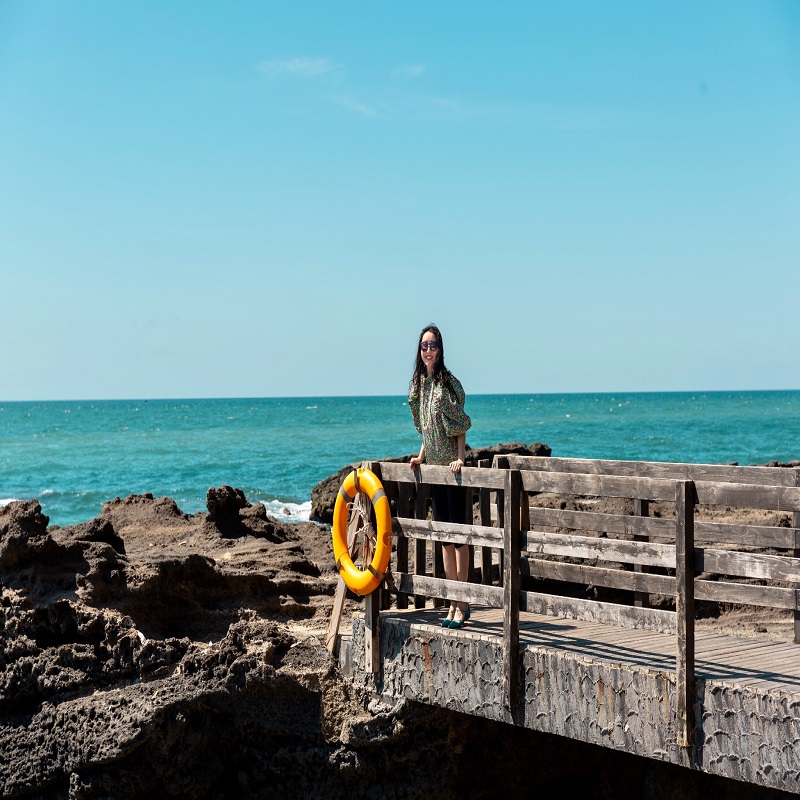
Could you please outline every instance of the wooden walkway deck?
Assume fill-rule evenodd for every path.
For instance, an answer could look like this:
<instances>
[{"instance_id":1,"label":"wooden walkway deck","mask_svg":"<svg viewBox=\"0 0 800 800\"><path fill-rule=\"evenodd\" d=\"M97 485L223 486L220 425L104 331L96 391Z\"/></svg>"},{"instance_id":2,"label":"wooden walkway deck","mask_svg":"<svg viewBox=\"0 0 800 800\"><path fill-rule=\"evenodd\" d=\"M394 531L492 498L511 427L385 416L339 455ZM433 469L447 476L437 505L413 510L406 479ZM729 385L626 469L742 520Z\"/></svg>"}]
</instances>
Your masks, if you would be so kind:
<instances>
[{"instance_id":1,"label":"wooden walkway deck","mask_svg":"<svg viewBox=\"0 0 800 800\"><path fill-rule=\"evenodd\" d=\"M520 645L528 647L545 648L580 657L622 666L636 666L664 672L674 672L676 668L675 636L650 631L618 628L608 625L520 612ZM696 676L735 688L750 688L787 695L800 694L800 646L795 644L743 637L736 637L699 630L696 634ZM444 615L441 610L427 609L389 610L381 612L381 620L398 619L434 634L465 639L481 638L503 641L503 609L471 607L471 618L464 628L456 630L442 629L440 622Z\"/></svg>"}]
</instances>

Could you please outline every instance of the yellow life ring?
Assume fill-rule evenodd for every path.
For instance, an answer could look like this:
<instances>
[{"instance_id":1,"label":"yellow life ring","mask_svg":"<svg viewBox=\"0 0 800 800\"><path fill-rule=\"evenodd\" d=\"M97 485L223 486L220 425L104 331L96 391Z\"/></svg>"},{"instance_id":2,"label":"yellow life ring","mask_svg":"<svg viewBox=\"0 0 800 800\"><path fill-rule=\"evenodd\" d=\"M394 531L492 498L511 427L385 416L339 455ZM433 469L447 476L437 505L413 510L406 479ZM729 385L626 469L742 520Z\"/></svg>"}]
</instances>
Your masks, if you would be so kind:
<instances>
[{"instance_id":1,"label":"yellow life ring","mask_svg":"<svg viewBox=\"0 0 800 800\"><path fill-rule=\"evenodd\" d=\"M382 485L376 475L368 469L360 468L351 472L345 479L337 496L333 517L332 537L336 567L348 588L359 595L368 595L380 585L388 566L391 552L391 537L392 529L390 504ZM374 554L371 564L364 570L359 570L352 561L347 544L348 504L352 503L359 491L365 492L369 498L375 511L377 530L377 540Z\"/></svg>"}]
</instances>

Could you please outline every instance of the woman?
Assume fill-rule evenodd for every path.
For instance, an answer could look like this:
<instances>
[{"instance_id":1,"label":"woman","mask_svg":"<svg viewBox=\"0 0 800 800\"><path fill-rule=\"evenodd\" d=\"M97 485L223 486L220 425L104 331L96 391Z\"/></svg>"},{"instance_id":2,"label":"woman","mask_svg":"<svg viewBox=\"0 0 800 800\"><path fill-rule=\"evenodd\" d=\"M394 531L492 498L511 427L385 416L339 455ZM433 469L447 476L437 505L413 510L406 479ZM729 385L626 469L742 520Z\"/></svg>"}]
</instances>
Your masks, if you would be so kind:
<instances>
[{"instance_id":1,"label":"woman","mask_svg":"<svg viewBox=\"0 0 800 800\"><path fill-rule=\"evenodd\" d=\"M423 435L423 442L418 455L410 460L412 470L424 462L432 465L449 466L454 475L461 471L465 457L465 435L472 422L464 410L465 394L460 381L445 367L442 334L435 325L431 324L423 329L420 335L412 379L410 383L408 401L416 429ZM461 486L432 485L433 520L465 524L466 494ZM469 547L464 545L443 544L444 569L447 579L466 581L469 573ZM448 615L442 623L442 627L461 628L469 616L468 603L451 601Z\"/></svg>"}]
</instances>

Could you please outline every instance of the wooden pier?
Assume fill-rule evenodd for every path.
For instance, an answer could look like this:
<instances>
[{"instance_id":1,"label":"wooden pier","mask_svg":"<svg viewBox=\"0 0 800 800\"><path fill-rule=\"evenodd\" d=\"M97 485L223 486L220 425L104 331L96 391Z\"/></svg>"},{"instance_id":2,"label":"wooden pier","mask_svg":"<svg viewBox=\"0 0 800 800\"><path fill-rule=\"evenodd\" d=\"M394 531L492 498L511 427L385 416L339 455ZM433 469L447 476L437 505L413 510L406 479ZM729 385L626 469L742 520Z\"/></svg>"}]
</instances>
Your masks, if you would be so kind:
<instances>
[{"instance_id":1,"label":"wooden pier","mask_svg":"<svg viewBox=\"0 0 800 800\"><path fill-rule=\"evenodd\" d=\"M406 698L668 762L712 774L800 794L800 561L800 472L794 469L508 457L455 476L444 468L373 462L393 503L396 550L386 590L370 594L339 654L354 679L389 702ZM795 621L789 641L735 637L695 628L695 601L776 608ZM437 524L428 519L426 497L434 482L466 485L472 525ZM440 542L467 543L473 548L472 575L469 582L446 581L441 573ZM440 627L443 599L470 602L472 614L468 625L458 631ZM615 592L615 603L590 598L597 589Z\"/></svg>"}]
</instances>

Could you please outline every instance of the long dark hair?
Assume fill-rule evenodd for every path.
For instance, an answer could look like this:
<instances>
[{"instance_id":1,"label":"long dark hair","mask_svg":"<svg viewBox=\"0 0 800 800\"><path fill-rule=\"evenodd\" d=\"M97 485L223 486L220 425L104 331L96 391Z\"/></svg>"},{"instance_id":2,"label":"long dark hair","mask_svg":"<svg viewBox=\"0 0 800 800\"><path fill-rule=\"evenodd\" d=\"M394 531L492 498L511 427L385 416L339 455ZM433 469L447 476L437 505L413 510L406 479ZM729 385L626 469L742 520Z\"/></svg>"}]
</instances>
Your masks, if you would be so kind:
<instances>
[{"instance_id":1,"label":"long dark hair","mask_svg":"<svg viewBox=\"0 0 800 800\"><path fill-rule=\"evenodd\" d=\"M439 356L434 364L432 377L434 381L440 382L448 378L449 372L445 366L444 357L444 346L441 332L435 324L432 323L423 328L419 336L416 350L414 370L411 382L411 387L418 387L421 383L422 378L427 375L427 369L422 359L421 354L420 346L423 336L429 332L434 334L438 343L438 350Z\"/></svg>"}]
</instances>

